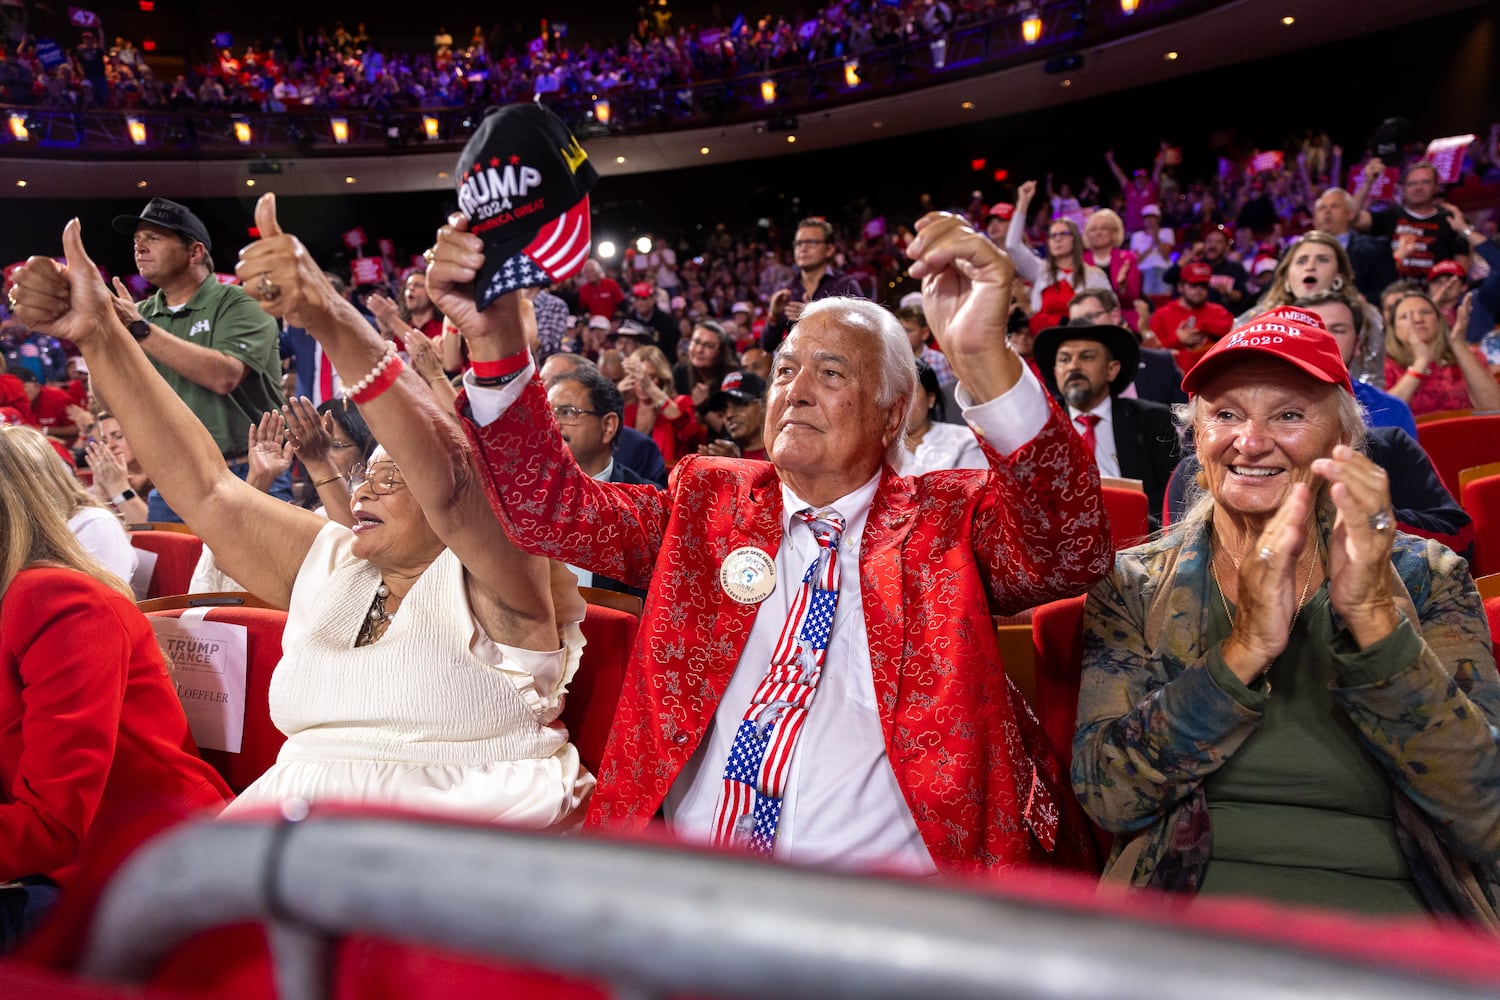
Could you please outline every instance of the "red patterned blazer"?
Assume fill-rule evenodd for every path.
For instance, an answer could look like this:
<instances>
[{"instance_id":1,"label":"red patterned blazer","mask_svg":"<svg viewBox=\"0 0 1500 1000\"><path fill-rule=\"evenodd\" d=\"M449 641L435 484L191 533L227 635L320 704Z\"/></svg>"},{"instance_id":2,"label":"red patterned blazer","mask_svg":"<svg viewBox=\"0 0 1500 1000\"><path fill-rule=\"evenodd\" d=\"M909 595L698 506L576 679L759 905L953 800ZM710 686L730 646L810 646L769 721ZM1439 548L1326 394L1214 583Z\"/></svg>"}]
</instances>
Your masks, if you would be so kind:
<instances>
[{"instance_id":1,"label":"red patterned blazer","mask_svg":"<svg viewBox=\"0 0 1500 1000\"><path fill-rule=\"evenodd\" d=\"M991 617L1084 591L1111 567L1111 550L1095 465L1050 399L1050 421L1037 437L1008 458L985 446L992 471L958 470L905 479L885 467L862 540L859 569L874 681L889 759L926 845L940 869L974 869L1043 860L1086 867L1093 861L1087 828L1053 753L1024 700L1003 672ZM736 604L719 586L719 567L729 552L750 544L774 554L784 533L780 481L771 463L689 456L674 468L668 488L595 482L577 468L560 437L539 379L494 423L481 428L466 420L493 506L518 546L649 590L642 623L587 820L589 825L631 829L647 824L706 733L745 644L759 606Z\"/></svg>"}]
</instances>

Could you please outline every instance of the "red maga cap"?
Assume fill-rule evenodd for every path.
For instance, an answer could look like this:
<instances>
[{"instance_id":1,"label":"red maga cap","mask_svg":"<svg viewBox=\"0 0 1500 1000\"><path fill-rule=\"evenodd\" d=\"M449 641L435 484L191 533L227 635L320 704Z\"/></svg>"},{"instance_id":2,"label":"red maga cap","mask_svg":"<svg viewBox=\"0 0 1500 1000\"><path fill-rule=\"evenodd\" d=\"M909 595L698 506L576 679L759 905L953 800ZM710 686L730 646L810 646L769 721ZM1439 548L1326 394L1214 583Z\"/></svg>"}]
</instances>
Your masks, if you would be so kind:
<instances>
[{"instance_id":1,"label":"red maga cap","mask_svg":"<svg viewBox=\"0 0 1500 1000\"><path fill-rule=\"evenodd\" d=\"M1180 281L1184 284L1209 284L1213 276L1213 271L1210 265L1200 262L1193 262L1183 266L1180 271Z\"/></svg>"},{"instance_id":2,"label":"red maga cap","mask_svg":"<svg viewBox=\"0 0 1500 1000\"><path fill-rule=\"evenodd\" d=\"M1211 347L1183 378L1182 389L1193 396L1210 374L1228 367L1228 362L1241 359L1250 351L1285 361L1319 381L1338 386L1352 394L1352 383L1337 343L1315 316L1291 307L1282 307L1260 316L1233 330ZM1293 317L1301 317L1314 321L1309 324Z\"/></svg>"}]
</instances>

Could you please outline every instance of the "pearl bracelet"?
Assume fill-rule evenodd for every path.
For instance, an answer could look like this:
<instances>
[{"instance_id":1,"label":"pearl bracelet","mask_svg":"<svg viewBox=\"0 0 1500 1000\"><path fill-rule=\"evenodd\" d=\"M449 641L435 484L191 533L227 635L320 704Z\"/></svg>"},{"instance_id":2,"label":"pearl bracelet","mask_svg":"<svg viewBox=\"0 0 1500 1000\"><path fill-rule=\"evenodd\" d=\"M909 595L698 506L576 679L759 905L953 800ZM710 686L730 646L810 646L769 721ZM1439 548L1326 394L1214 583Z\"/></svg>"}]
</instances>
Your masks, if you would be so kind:
<instances>
[{"instance_id":1,"label":"pearl bracelet","mask_svg":"<svg viewBox=\"0 0 1500 1000\"><path fill-rule=\"evenodd\" d=\"M348 387L347 392L349 396L357 396L370 386L378 378L397 356L397 351L394 343L388 343L385 354L363 378L354 384Z\"/></svg>"}]
</instances>

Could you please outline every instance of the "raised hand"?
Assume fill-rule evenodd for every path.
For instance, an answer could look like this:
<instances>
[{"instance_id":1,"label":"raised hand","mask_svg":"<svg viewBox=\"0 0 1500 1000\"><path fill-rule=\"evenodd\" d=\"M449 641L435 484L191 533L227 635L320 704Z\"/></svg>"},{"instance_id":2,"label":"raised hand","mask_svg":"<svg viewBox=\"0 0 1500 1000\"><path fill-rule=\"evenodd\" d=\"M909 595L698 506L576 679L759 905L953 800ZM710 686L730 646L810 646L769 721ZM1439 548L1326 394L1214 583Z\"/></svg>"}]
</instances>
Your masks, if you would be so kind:
<instances>
[{"instance_id":1,"label":"raised hand","mask_svg":"<svg viewBox=\"0 0 1500 1000\"><path fill-rule=\"evenodd\" d=\"M119 276L112 278L113 300L115 311L122 324L128 325L143 318L133 299L132 293Z\"/></svg>"},{"instance_id":2,"label":"raised hand","mask_svg":"<svg viewBox=\"0 0 1500 1000\"><path fill-rule=\"evenodd\" d=\"M94 480L102 497L107 498L119 495L129 486L127 467L103 443L96 441L88 441L85 451L89 469L93 472Z\"/></svg>"},{"instance_id":3,"label":"raised hand","mask_svg":"<svg viewBox=\"0 0 1500 1000\"><path fill-rule=\"evenodd\" d=\"M366 303L382 332L391 337L401 334L407 325L400 315L399 307L390 297L376 291L367 297Z\"/></svg>"},{"instance_id":4,"label":"raised hand","mask_svg":"<svg viewBox=\"0 0 1500 1000\"><path fill-rule=\"evenodd\" d=\"M1314 460L1311 470L1331 482L1329 494L1338 511L1329 542L1328 565L1330 603L1343 619L1361 648L1387 635L1400 622L1389 582L1395 523L1386 472L1367 457L1342 444L1334 449L1331 457Z\"/></svg>"},{"instance_id":5,"label":"raised hand","mask_svg":"<svg viewBox=\"0 0 1500 1000\"><path fill-rule=\"evenodd\" d=\"M324 327L337 304L343 302L313 257L296 237L283 232L277 219L275 194L267 193L256 202L255 219L261 238L242 249L235 270L246 292L259 301L266 313L313 332Z\"/></svg>"},{"instance_id":6,"label":"raised hand","mask_svg":"<svg viewBox=\"0 0 1500 1000\"><path fill-rule=\"evenodd\" d=\"M430 384L435 380L445 376L444 367L435 342L414 328L404 337L412 367Z\"/></svg>"},{"instance_id":7,"label":"raised hand","mask_svg":"<svg viewBox=\"0 0 1500 1000\"><path fill-rule=\"evenodd\" d=\"M74 343L80 346L112 330L124 331L115 317L113 298L83 246L80 221L75 217L67 223L63 232L63 243L66 266L60 266L51 257L33 256L13 274L9 300L13 314L28 327Z\"/></svg>"},{"instance_id":8,"label":"raised hand","mask_svg":"<svg viewBox=\"0 0 1500 1000\"><path fill-rule=\"evenodd\" d=\"M332 419L330 415L319 415L309 398L303 397L294 397L282 408L281 417L286 429L288 447L305 466L321 465L331 461L331 449L333 437L328 427Z\"/></svg>"},{"instance_id":9,"label":"raised hand","mask_svg":"<svg viewBox=\"0 0 1500 1000\"><path fill-rule=\"evenodd\" d=\"M1305 578L1299 576L1299 567L1308 536L1307 523L1312 501L1307 484L1295 484L1284 502L1240 560L1238 568L1234 599L1237 608L1231 632L1221 648L1227 667L1247 684L1260 675L1285 649Z\"/></svg>"},{"instance_id":10,"label":"raised hand","mask_svg":"<svg viewBox=\"0 0 1500 1000\"><path fill-rule=\"evenodd\" d=\"M274 412L265 412L257 423L251 423L248 433L248 466L247 481L258 485L262 482L268 485L290 468L293 456L290 442L284 439L284 426L281 416Z\"/></svg>"},{"instance_id":11,"label":"raised hand","mask_svg":"<svg viewBox=\"0 0 1500 1000\"><path fill-rule=\"evenodd\" d=\"M910 274L922 280L924 312L932 331L972 398L979 403L1006 391L1020 376L1019 359L1006 347L1005 333L1011 302L1011 285L1016 272L1008 254L953 214L939 212L926 214L917 224L917 237L906 250L913 262Z\"/></svg>"},{"instance_id":12,"label":"raised hand","mask_svg":"<svg viewBox=\"0 0 1500 1000\"><path fill-rule=\"evenodd\" d=\"M469 232L469 219L460 213L453 213L438 231L435 243L428 251L427 292L435 307L449 319L467 339L482 336L488 332L484 317L476 307L473 294L473 283L485 260L482 238Z\"/></svg>"}]
</instances>

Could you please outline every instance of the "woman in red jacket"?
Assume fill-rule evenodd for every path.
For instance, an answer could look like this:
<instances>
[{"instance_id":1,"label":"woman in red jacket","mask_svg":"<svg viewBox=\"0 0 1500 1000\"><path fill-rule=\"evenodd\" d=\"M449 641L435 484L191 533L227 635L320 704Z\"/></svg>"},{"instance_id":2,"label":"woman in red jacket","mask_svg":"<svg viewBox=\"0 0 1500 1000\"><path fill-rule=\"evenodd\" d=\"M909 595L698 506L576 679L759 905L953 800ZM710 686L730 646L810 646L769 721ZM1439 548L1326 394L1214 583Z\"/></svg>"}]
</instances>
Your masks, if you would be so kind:
<instances>
[{"instance_id":1,"label":"woman in red jacket","mask_svg":"<svg viewBox=\"0 0 1500 1000\"><path fill-rule=\"evenodd\" d=\"M87 852L92 838L107 837L126 820L153 810L219 809L231 796L219 775L198 756L153 630L134 604L127 584L103 568L79 543L46 495L9 431L0 431L0 882L13 883L0 889L0 948L8 950L49 907Z\"/></svg>"}]
</instances>

